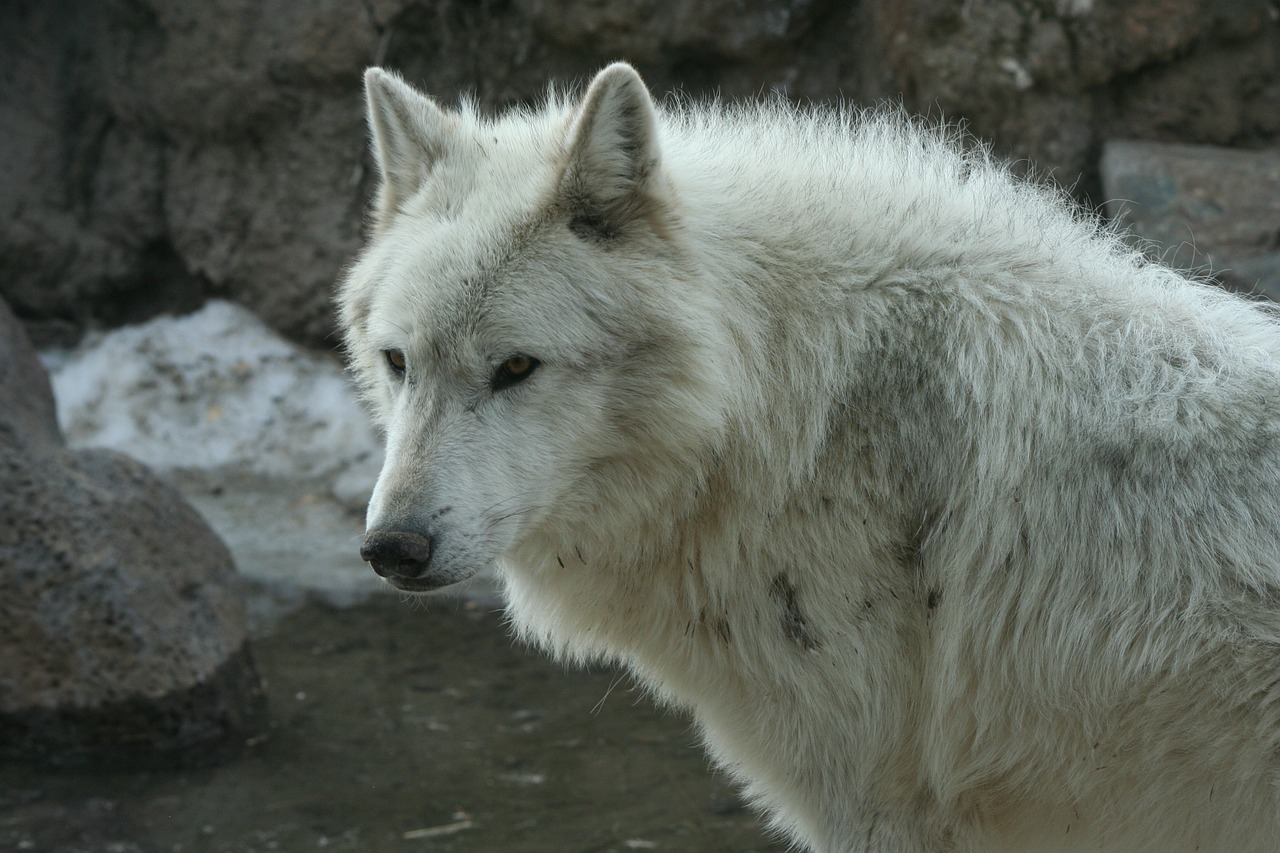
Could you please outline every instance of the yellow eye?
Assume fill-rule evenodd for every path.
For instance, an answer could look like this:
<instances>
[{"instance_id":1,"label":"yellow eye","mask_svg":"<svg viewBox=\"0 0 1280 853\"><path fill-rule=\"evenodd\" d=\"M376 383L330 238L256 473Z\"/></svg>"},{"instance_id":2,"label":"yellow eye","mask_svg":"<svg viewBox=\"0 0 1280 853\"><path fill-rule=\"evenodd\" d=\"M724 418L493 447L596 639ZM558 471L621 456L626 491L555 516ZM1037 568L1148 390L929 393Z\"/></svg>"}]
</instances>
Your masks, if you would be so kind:
<instances>
[{"instance_id":1,"label":"yellow eye","mask_svg":"<svg viewBox=\"0 0 1280 853\"><path fill-rule=\"evenodd\" d=\"M390 368L397 374L404 374L407 364L403 351L393 349L383 351L383 355Z\"/></svg>"},{"instance_id":2,"label":"yellow eye","mask_svg":"<svg viewBox=\"0 0 1280 853\"><path fill-rule=\"evenodd\" d=\"M509 358L498 367L491 380L491 390L496 392L523 381L531 375L540 364L539 360L531 356L518 354Z\"/></svg>"},{"instance_id":3,"label":"yellow eye","mask_svg":"<svg viewBox=\"0 0 1280 853\"><path fill-rule=\"evenodd\" d=\"M531 357L524 355L517 355L504 362L503 367L507 375L512 378L518 378L523 376L531 371L535 362Z\"/></svg>"}]
</instances>

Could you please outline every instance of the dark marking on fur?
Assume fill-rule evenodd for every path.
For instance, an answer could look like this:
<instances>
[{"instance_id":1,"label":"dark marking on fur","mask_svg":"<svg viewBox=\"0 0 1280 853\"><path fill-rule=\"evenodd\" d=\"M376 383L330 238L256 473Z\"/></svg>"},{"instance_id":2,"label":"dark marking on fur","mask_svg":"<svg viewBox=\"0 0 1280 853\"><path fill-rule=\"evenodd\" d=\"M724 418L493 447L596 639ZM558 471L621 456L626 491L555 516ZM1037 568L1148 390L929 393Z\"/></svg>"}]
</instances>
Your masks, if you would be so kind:
<instances>
[{"instance_id":1,"label":"dark marking on fur","mask_svg":"<svg viewBox=\"0 0 1280 853\"><path fill-rule=\"evenodd\" d=\"M918 536L912 535L896 543L894 547L894 559L911 574L915 574L919 568L921 557L922 542Z\"/></svg>"},{"instance_id":2,"label":"dark marking on fur","mask_svg":"<svg viewBox=\"0 0 1280 853\"><path fill-rule=\"evenodd\" d=\"M710 616L705 606L700 609L697 621L699 626L709 634L717 637L723 644L728 645L731 640L731 629L726 615Z\"/></svg>"},{"instance_id":3,"label":"dark marking on fur","mask_svg":"<svg viewBox=\"0 0 1280 853\"><path fill-rule=\"evenodd\" d=\"M1104 446L1098 451L1100 460L1103 467L1112 473L1117 479L1125 475L1131 467L1133 460L1133 452L1132 448L1124 445L1116 444L1108 446Z\"/></svg>"},{"instance_id":4,"label":"dark marking on fur","mask_svg":"<svg viewBox=\"0 0 1280 853\"><path fill-rule=\"evenodd\" d=\"M770 591L772 596L782 607L781 625L785 636L806 651L814 651L820 647L820 643L812 633L799 604L796 588L785 574L779 574L773 580Z\"/></svg>"},{"instance_id":5,"label":"dark marking on fur","mask_svg":"<svg viewBox=\"0 0 1280 853\"><path fill-rule=\"evenodd\" d=\"M928 593L927 604L928 609L931 611L935 610L940 605L942 598L942 593L940 589L936 588L931 588Z\"/></svg>"},{"instance_id":6,"label":"dark marking on fur","mask_svg":"<svg viewBox=\"0 0 1280 853\"><path fill-rule=\"evenodd\" d=\"M893 556L911 577L919 577L924 573L925 551L939 524L942 513L936 509L925 508L920 511L917 521L902 532L902 537L894 546Z\"/></svg>"},{"instance_id":7,"label":"dark marking on fur","mask_svg":"<svg viewBox=\"0 0 1280 853\"><path fill-rule=\"evenodd\" d=\"M596 210L588 208L578 212L569 220L568 227L579 238L587 242L594 243L607 242L613 240L617 234L617 230L604 214Z\"/></svg>"}]
</instances>

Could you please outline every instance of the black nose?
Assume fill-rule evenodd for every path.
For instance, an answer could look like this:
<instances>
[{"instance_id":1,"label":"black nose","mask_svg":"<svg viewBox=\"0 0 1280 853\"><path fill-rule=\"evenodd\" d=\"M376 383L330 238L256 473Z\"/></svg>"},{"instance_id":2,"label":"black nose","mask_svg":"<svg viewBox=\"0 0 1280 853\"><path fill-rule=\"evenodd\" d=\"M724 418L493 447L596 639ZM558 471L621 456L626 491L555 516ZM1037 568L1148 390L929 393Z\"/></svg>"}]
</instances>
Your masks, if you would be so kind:
<instances>
[{"instance_id":1,"label":"black nose","mask_svg":"<svg viewBox=\"0 0 1280 853\"><path fill-rule=\"evenodd\" d=\"M431 537L422 534L400 530L372 530L365 535L360 551L361 558L368 562L376 573L382 577L419 578L427 571L433 550Z\"/></svg>"}]
</instances>

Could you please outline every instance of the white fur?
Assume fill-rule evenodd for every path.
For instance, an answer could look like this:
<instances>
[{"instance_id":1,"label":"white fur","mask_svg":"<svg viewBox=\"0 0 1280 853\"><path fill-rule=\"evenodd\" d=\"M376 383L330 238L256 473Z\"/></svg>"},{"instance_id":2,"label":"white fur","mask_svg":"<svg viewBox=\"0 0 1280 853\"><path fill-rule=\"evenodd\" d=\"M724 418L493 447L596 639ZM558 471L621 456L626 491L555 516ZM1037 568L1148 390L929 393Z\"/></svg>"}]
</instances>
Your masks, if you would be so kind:
<instances>
[{"instance_id":1,"label":"white fur","mask_svg":"<svg viewBox=\"0 0 1280 853\"><path fill-rule=\"evenodd\" d=\"M632 69L616 64L599 75L582 101L486 119L468 107L446 113L382 70L369 72L370 119L384 181L370 242L344 282L339 301L353 367L388 438L388 459L369 510L368 527L434 535L433 579L444 584L498 564L518 632L562 656L620 661L664 699L693 711L711 753L788 836L815 851L1276 851L1280 840L1280 334L1274 312L1149 262L1052 192L1012 178L983 154L896 115L797 110L784 105L655 107ZM489 376L514 353L543 361L526 382L493 392ZM381 351L404 351L407 377L396 380Z\"/></svg>"}]
</instances>

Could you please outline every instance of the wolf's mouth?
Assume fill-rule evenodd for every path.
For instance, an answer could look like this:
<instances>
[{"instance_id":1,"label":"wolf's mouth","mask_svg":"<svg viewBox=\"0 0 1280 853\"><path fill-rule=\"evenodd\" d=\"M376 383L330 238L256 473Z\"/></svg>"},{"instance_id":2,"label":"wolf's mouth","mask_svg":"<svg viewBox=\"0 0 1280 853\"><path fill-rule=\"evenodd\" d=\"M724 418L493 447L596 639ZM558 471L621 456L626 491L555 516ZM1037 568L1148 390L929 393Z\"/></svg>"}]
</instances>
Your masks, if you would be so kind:
<instances>
[{"instance_id":1,"label":"wolf's mouth","mask_svg":"<svg viewBox=\"0 0 1280 853\"><path fill-rule=\"evenodd\" d=\"M425 593L440 589L451 584L450 580L436 581L425 578L407 578L395 576L389 576L384 578L388 583L399 591L411 593Z\"/></svg>"}]
</instances>

